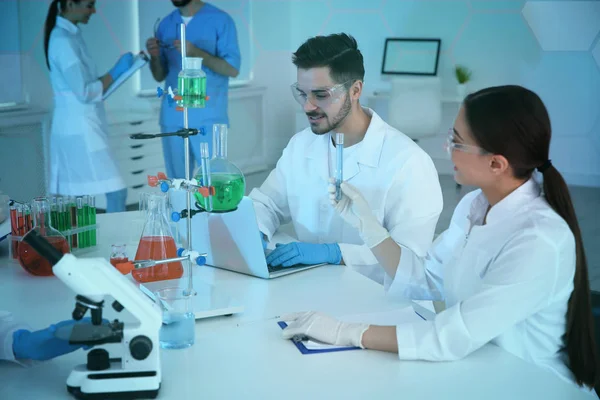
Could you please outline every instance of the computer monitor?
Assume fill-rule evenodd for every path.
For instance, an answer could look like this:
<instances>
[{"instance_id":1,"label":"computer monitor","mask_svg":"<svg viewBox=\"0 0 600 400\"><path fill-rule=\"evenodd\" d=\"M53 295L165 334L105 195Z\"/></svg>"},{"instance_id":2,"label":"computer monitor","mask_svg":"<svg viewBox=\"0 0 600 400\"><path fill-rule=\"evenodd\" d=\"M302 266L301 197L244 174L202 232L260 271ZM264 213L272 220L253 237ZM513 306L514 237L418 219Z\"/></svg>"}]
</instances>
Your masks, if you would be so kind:
<instances>
[{"instance_id":1,"label":"computer monitor","mask_svg":"<svg viewBox=\"0 0 600 400\"><path fill-rule=\"evenodd\" d=\"M436 76L438 68L441 39L431 38L386 38L381 71L382 75L407 75L430 76Z\"/></svg>"}]
</instances>

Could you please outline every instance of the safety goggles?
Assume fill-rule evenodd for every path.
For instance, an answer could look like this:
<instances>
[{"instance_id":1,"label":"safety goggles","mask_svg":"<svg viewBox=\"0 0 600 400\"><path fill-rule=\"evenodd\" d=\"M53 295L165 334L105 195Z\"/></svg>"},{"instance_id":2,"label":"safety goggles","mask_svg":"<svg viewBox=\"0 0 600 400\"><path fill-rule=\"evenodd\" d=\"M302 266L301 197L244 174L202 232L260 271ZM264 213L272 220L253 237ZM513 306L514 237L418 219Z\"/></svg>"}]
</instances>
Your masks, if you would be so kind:
<instances>
[{"instance_id":1,"label":"safety goggles","mask_svg":"<svg viewBox=\"0 0 600 400\"><path fill-rule=\"evenodd\" d=\"M158 35L157 37L158 29L160 24L161 18L157 18L157 19L154 25L154 38L157 39L159 46L160 47L166 49L173 49L174 47L174 45L161 42L162 41L158 40Z\"/></svg>"},{"instance_id":2,"label":"safety goggles","mask_svg":"<svg viewBox=\"0 0 600 400\"><path fill-rule=\"evenodd\" d=\"M298 87L298 83L291 84L291 88L294 99L303 107L308 101L317 108L324 108L338 101L344 92L345 86L350 80L343 83L327 88L316 88L308 90L308 93Z\"/></svg>"},{"instance_id":3,"label":"safety goggles","mask_svg":"<svg viewBox=\"0 0 600 400\"><path fill-rule=\"evenodd\" d=\"M450 127L447 137L446 142L444 146L448 154L451 155L453 150L456 150L471 154L484 155L490 154L489 152L479 147L473 145L469 145L460 143L456 143L454 140L454 130Z\"/></svg>"}]
</instances>

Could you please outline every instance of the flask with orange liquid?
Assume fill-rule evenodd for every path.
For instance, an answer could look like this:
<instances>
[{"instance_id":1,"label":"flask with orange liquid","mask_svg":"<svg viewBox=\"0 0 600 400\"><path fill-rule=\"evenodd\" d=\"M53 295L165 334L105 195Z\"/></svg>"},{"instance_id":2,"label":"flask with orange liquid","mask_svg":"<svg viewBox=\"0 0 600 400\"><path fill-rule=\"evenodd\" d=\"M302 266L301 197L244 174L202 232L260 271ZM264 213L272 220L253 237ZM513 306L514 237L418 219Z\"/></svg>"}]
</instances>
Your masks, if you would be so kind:
<instances>
[{"instance_id":1,"label":"flask with orange liquid","mask_svg":"<svg viewBox=\"0 0 600 400\"><path fill-rule=\"evenodd\" d=\"M51 206L49 200L44 197L39 197L33 200L33 206L34 226L25 237L33 230L39 235L44 237L51 245L64 254L69 252L69 246L67 240L60 232L53 228L51 221ZM43 257L23 239L19 244L18 249L18 260L21 266L29 273L36 276L53 276L51 263Z\"/></svg>"},{"instance_id":2,"label":"flask with orange liquid","mask_svg":"<svg viewBox=\"0 0 600 400\"><path fill-rule=\"evenodd\" d=\"M167 196L163 193L159 194L152 194L147 197L147 207L148 207L146 220L135 258L135 260L161 260L177 257L177 249L175 241L171 232L167 217ZM183 274L183 267L180 261L176 261L147 268L134 269L131 274L135 280L141 283L182 278Z\"/></svg>"}]
</instances>

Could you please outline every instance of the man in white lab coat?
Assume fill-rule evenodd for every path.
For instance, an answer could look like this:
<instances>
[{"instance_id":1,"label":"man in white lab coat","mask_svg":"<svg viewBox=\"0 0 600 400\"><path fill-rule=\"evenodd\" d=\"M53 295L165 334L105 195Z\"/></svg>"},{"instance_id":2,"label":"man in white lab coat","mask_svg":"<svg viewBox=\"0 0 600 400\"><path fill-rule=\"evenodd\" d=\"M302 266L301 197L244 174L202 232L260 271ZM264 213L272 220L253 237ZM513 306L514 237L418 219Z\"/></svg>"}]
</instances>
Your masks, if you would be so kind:
<instances>
[{"instance_id":1,"label":"man in white lab coat","mask_svg":"<svg viewBox=\"0 0 600 400\"><path fill-rule=\"evenodd\" d=\"M328 192L328 181L334 174L336 164L335 133L344 133L343 179L362 191L380 223L388 230L393 240L424 257L431 243L443 203L437 172L430 157L408 137L387 124L372 110L362 107L359 100L363 90L364 68L362 55L355 40L345 33L311 38L294 53L293 61L297 68L297 83L292 85L292 93L307 115L310 127L296 134L290 141L274 169L260 188L253 190L250 195L254 202L259 227L264 239L270 240L281 224L292 222L299 242L276 246L275 250L267 256L267 263L272 266L321 263L346 264L378 282L383 283L384 272L369 249L363 242L356 229L345 222L334 210L329 201Z\"/></svg>"}]
</instances>

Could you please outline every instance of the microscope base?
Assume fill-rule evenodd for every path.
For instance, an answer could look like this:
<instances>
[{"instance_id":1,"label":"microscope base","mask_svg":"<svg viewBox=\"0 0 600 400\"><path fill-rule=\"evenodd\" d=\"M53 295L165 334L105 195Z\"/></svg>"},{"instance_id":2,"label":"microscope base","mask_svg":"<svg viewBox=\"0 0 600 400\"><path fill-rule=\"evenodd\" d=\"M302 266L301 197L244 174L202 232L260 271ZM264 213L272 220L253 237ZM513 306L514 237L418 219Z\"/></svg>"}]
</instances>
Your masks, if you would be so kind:
<instances>
[{"instance_id":1,"label":"microscope base","mask_svg":"<svg viewBox=\"0 0 600 400\"><path fill-rule=\"evenodd\" d=\"M120 359L110 359L110 368L97 371L89 370L85 364L76 366L67 380L67 390L77 399L95 400L110 399L126 399L157 398L161 383L161 377L160 370L126 370L122 369Z\"/></svg>"},{"instance_id":2,"label":"microscope base","mask_svg":"<svg viewBox=\"0 0 600 400\"><path fill-rule=\"evenodd\" d=\"M123 392L115 392L93 393L83 393L80 387L74 387L66 386L69 393L78 399L94 400L115 399L153 399L157 398L159 391L160 387L155 390L146 390Z\"/></svg>"}]
</instances>

